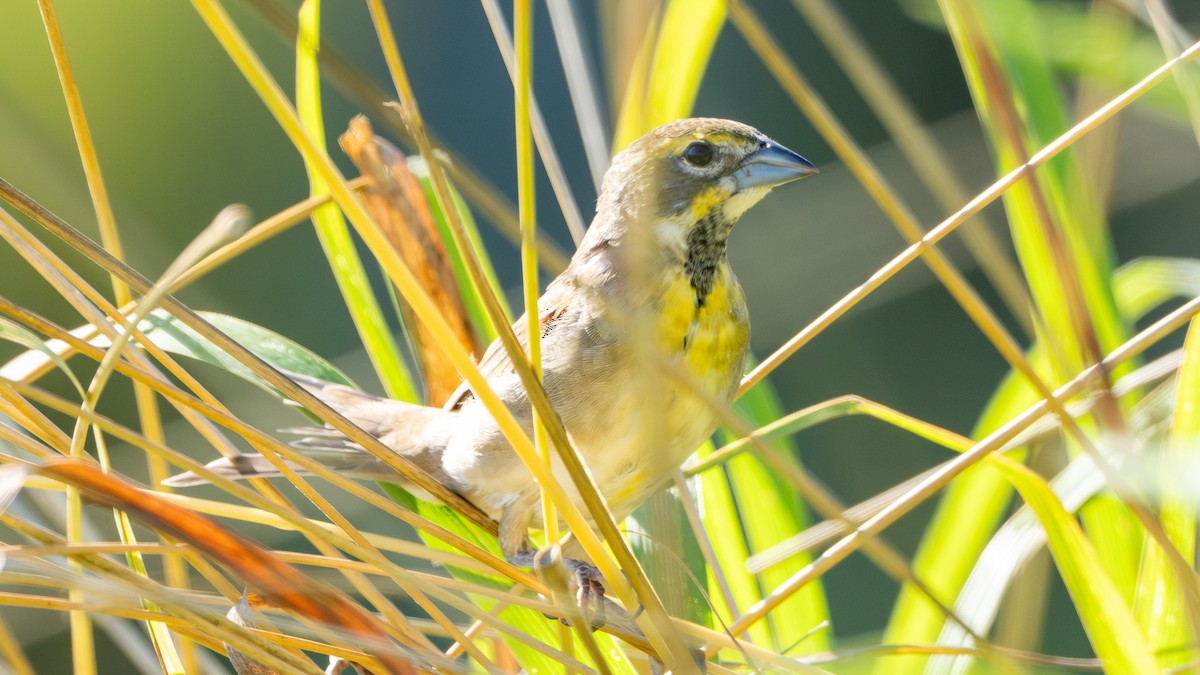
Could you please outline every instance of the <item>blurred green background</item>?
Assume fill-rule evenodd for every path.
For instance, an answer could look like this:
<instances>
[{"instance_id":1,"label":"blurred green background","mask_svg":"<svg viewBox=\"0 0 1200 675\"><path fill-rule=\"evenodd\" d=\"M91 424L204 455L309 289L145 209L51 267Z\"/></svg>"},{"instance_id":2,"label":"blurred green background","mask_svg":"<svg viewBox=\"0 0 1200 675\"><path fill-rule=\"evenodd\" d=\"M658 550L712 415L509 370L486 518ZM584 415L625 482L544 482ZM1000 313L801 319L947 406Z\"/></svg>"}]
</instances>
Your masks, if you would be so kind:
<instances>
[{"instance_id":1,"label":"blurred green background","mask_svg":"<svg viewBox=\"0 0 1200 675\"><path fill-rule=\"evenodd\" d=\"M187 2L61 0L55 3L131 262L152 279L227 203L245 202L260 219L308 196L308 186L300 159ZM728 117L751 123L820 166L820 177L774 195L742 220L730 253L750 301L755 353L766 355L904 247L901 238L814 132L736 32L724 28L694 110L697 115ZM915 264L801 351L772 377L788 411L850 392L966 434L1007 367L926 269ZM397 37L425 117L447 145L464 155L515 202L512 89L481 8L473 2L389 2ZM7 0L0 9L0 175L93 237L95 220L35 2ZM219 270L180 296L190 306L234 315L273 329L343 365L357 381L378 390L311 228L303 225ZM1197 216L1200 164L1193 152L1166 152L1196 142L1171 91L1120 116L1121 136L1111 212L1120 261L1146 255L1200 256ZM847 3L842 7L947 151L968 190L980 190L996 178L951 42L943 30L918 17L929 15L929 1ZM805 464L849 503L864 499L945 458L946 454L880 423L857 417L808 430L798 437ZM823 47L790 5L778 0L753 4L792 57L928 227L945 217ZM539 7L535 28L535 92L586 219L595 196L544 5ZM859 555L824 576L839 637L881 630L894 603L895 585ZM326 2L324 37L380 84L388 81L364 7L356 2ZM69 327L81 321L11 250L0 246L0 294ZM245 4L231 0L228 8L286 89L293 81L292 47ZM65 613L28 611L11 624L50 671L64 658ZM511 298L519 294L519 258L512 243L485 225L485 237ZM209 371L206 380L235 398L264 403L263 419L289 425L297 419L225 375ZM539 227L570 251L570 240L544 175L538 185ZM1069 604L1063 603L1054 652L1081 656L1090 652ZM1160 53L1130 50L1111 55L1112 80L1141 75L1162 61ZM359 109L327 86L325 118L331 143ZM587 36L586 52L599 63L604 46L596 2L575 3ZM889 530L888 538L906 552L913 551L931 503ZM1001 305L954 238L945 247L995 308ZM1175 5L1178 19L1200 33L1200 2ZM1046 49L1063 52L1061 65L1070 70L1068 36L1048 30ZM128 423L135 419L115 396L103 410ZM85 263L79 269L101 288L107 279ZM1003 212L995 206L985 213L994 225L1003 224ZM1104 57L1104 44L1076 47ZM1084 2L1053 6L1081 12ZM19 350L0 344L4 358Z\"/></svg>"}]
</instances>

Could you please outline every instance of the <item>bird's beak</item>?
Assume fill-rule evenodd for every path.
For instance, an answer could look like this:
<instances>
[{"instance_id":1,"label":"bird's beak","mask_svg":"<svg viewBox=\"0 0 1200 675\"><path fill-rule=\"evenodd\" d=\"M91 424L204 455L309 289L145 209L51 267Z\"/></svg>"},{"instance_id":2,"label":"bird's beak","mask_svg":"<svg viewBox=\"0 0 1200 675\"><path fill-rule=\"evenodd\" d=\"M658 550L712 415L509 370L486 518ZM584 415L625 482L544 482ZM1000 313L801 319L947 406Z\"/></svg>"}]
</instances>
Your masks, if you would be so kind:
<instances>
[{"instance_id":1,"label":"bird's beak","mask_svg":"<svg viewBox=\"0 0 1200 675\"><path fill-rule=\"evenodd\" d=\"M746 157L734 172L737 191L758 187L772 187L803 178L819 172L815 166L799 155L780 145L770 142Z\"/></svg>"}]
</instances>

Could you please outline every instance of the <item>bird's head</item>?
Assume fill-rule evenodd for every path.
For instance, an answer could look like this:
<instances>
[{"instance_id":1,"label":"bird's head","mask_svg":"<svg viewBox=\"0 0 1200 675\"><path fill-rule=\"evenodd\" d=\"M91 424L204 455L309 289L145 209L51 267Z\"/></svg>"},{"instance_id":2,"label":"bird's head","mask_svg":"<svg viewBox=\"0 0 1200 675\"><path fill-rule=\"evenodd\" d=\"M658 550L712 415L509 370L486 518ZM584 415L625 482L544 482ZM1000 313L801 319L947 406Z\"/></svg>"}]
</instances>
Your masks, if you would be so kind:
<instances>
[{"instance_id":1,"label":"bird's head","mask_svg":"<svg viewBox=\"0 0 1200 675\"><path fill-rule=\"evenodd\" d=\"M722 244L732 226L743 213L766 195L773 187L814 174L817 170L811 163L748 125L728 120L708 118L696 118L677 121L654 129L635 141L615 157L605 177L595 225L605 229L626 230L651 228L659 238L688 238L696 228L704 228ZM608 239L619 232L606 232Z\"/></svg>"}]
</instances>

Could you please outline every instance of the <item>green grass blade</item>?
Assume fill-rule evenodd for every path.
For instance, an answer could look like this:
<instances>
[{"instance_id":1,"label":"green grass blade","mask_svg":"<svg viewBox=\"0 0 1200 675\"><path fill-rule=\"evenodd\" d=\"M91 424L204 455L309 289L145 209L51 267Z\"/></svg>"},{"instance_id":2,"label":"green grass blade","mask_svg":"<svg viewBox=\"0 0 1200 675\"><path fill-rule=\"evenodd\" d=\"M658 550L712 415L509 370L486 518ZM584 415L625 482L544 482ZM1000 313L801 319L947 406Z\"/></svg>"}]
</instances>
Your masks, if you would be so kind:
<instances>
[{"instance_id":1,"label":"green grass blade","mask_svg":"<svg viewBox=\"0 0 1200 675\"><path fill-rule=\"evenodd\" d=\"M914 571L942 598L952 602L962 588L982 551L1001 521L1012 497L1012 484L987 460L965 472L948 487L931 522L927 527L913 562ZM915 644L935 642L946 620L943 612L915 587L906 584L902 588L882 640L885 644ZM973 438L983 438L1037 401L1020 374L1010 373L993 396L973 433ZM881 674L920 673L927 658L915 658L884 660L874 672ZM1038 372L1045 372L1049 361L1042 350L1035 349L1029 355L1030 362ZM1008 457L1019 460L1024 457L1023 449L1009 452Z\"/></svg>"},{"instance_id":2,"label":"green grass blade","mask_svg":"<svg viewBox=\"0 0 1200 675\"><path fill-rule=\"evenodd\" d=\"M411 372L400 356L399 349L373 291L342 214L336 205L329 203L315 209L312 216L316 231L348 310L369 357L389 395L400 400L417 401L419 396ZM323 151L325 137L320 98L320 81L317 63L317 49L320 41L319 22L319 0L306 0L300 11L300 35L297 41L297 109L304 127ZM306 163L312 197L329 195L325 181Z\"/></svg>"},{"instance_id":3,"label":"green grass blade","mask_svg":"<svg viewBox=\"0 0 1200 675\"><path fill-rule=\"evenodd\" d=\"M725 475L735 511L729 518L738 522L727 526L735 529L709 529L719 534L723 549L726 537L741 537L751 555L765 550L806 529L811 523L807 508L789 483L751 453L744 453L725 464ZM830 618L823 585L815 581L807 585L772 613L766 622L759 622L758 627L767 627L769 642L755 642L781 651L796 646L797 653L807 654L827 650L830 645L829 630L811 632ZM758 386L736 401L735 409L756 427L782 418L783 412L771 386ZM763 591L778 587L811 561L811 555L799 555L750 577L759 596L734 594L741 608L745 608L761 599ZM796 448L788 437L766 441L773 451L789 459L796 456ZM726 562L723 567L728 575L747 574L744 557L733 566ZM771 518L756 518L753 513L773 513ZM733 440L731 434L725 433L726 441Z\"/></svg>"},{"instance_id":4,"label":"green grass blade","mask_svg":"<svg viewBox=\"0 0 1200 675\"><path fill-rule=\"evenodd\" d=\"M761 598L761 590L756 579L745 570L745 562L751 554L742 529L742 520L724 466L699 474L699 488L705 531L719 534L719 543L714 541L714 555L722 570L733 600L739 608L748 607ZM708 573L709 594L717 615L725 620L736 619L727 603L712 569ZM767 622L759 622L749 628L749 637L756 644L770 644L772 640ZM710 444L698 451L702 459L713 451ZM720 622L712 626L720 629Z\"/></svg>"},{"instance_id":5,"label":"green grass blade","mask_svg":"<svg viewBox=\"0 0 1200 675\"><path fill-rule=\"evenodd\" d=\"M1157 257L1145 257L1136 259L1118 268L1114 274L1113 285L1115 298L1123 314L1131 321L1140 318L1169 298L1179 296L1191 298L1200 295L1200 260L1183 258Z\"/></svg>"},{"instance_id":6,"label":"green grass blade","mask_svg":"<svg viewBox=\"0 0 1200 675\"><path fill-rule=\"evenodd\" d=\"M614 147L619 150L650 129L689 115L715 43L726 17L726 0L670 0L660 26L648 72L639 78L636 66L623 102L614 139Z\"/></svg>"},{"instance_id":7,"label":"green grass blade","mask_svg":"<svg viewBox=\"0 0 1200 675\"><path fill-rule=\"evenodd\" d=\"M1163 486L1160 516L1167 534L1188 563L1194 563L1197 521L1193 502L1189 501L1179 482L1180 465L1195 460L1197 441L1200 437L1200 320L1192 319L1186 339L1184 361L1178 376L1174 416L1169 445L1160 452L1159 465L1152 475L1158 475L1156 483ZM1194 632L1190 626L1183 591L1161 548L1148 538L1143 545L1139 580L1134 600L1134 611L1141 626L1145 628L1151 648L1160 654L1160 665L1164 668L1182 668L1193 662L1195 657ZM1179 648L1191 644L1190 650Z\"/></svg>"},{"instance_id":8,"label":"green grass blade","mask_svg":"<svg viewBox=\"0 0 1200 675\"><path fill-rule=\"evenodd\" d=\"M1117 311L1110 284L1114 256L1106 222L1097 201L1085 184L1072 150L1066 150L1034 177L1005 196L1013 237L1051 347L1058 384L1062 376L1078 371L1128 339L1129 329ZM1026 161L1031 150L1041 147L1069 126L1064 104L1036 31L1028 29L1036 19L1033 3L1023 0L983 4L975 18L960 10L946 14L982 118L996 151L999 171L1006 171ZM1141 527L1122 502L1106 494L1088 503L1080 512L1101 557L1126 599L1132 598L1137 571ZM996 44L998 57L993 60L984 48L971 53L971 32L977 39ZM1114 374L1118 376L1137 364L1131 363ZM1080 424L1090 433L1092 425L1085 421ZM1102 424L1112 424L1116 420L1098 420ZM944 6L966 5L947 1Z\"/></svg>"},{"instance_id":9,"label":"green grass blade","mask_svg":"<svg viewBox=\"0 0 1200 675\"><path fill-rule=\"evenodd\" d=\"M1045 481L1030 470L1015 463L1006 463L1004 473L1038 517L1046 531L1048 547L1075 606L1081 621L1095 652L1102 662L1106 673L1142 675L1159 671L1155 659L1125 602L1120 590L1107 573L1096 551L1076 520L1067 512Z\"/></svg>"},{"instance_id":10,"label":"green grass blade","mask_svg":"<svg viewBox=\"0 0 1200 675\"><path fill-rule=\"evenodd\" d=\"M1004 197L1016 247L1039 314L1054 349L1035 348L1037 372L1053 384L1098 357L1094 350L1109 351L1125 339L1128 329L1117 310L1111 288L1111 249L1104 220L1087 195L1076 163L1068 149L1030 180L1014 187ZM940 2L982 122L997 158L998 170L1006 173L1067 128L1065 109L1048 65L1031 30L1031 4L1023 1L972 5L954 0ZM919 573L948 598L954 598L1005 510L1011 489L993 468L983 465L967 473L950 488L924 538L914 565ZM1110 535L1120 530L1141 531L1121 505L1101 498L1086 507L1089 534L1096 538L1103 558L1127 597L1131 593L1140 541ZM904 589L884 639L892 644L935 640L945 617L909 588ZM983 433L1033 402L1030 388L1011 375L996 395L977 428ZM1068 292L1073 287L1079 290L1076 298Z\"/></svg>"},{"instance_id":11,"label":"green grass blade","mask_svg":"<svg viewBox=\"0 0 1200 675\"><path fill-rule=\"evenodd\" d=\"M56 367L65 375L82 398L84 394L84 388L64 359L40 338L36 334L10 319L0 317L0 339L9 341L25 347L30 350L39 352L47 356ZM4 371L10 364L0 365L0 372ZM22 357L18 356L9 363L13 362Z\"/></svg>"},{"instance_id":12,"label":"green grass blade","mask_svg":"<svg viewBox=\"0 0 1200 675\"><path fill-rule=\"evenodd\" d=\"M446 216L434 194L427 166L423 158L412 156L409 160L409 168L420 181L449 258L470 322L485 343L491 343L498 335L484 306L480 293L474 286L467 271L463 252L459 249L450 233ZM496 298L510 321L513 313L506 300L487 251L483 244L477 225L469 207L451 183L451 196L467 236L491 287L496 290Z\"/></svg>"}]
</instances>

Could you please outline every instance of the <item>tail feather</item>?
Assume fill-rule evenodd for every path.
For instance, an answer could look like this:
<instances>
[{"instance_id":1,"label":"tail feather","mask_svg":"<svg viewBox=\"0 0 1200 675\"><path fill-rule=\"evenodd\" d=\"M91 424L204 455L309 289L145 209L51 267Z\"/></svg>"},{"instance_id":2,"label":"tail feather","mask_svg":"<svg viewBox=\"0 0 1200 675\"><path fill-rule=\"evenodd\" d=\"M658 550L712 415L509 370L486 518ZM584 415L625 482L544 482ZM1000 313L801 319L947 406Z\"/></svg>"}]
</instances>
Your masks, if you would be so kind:
<instances>
[{"instance_id":1,"label":"tail feather","mask_svg":"<svg viewBox=\"0 0 1200 675\"><path fill-rule=\"evenodd\" d=\"M304 448L304 454L342 475L363 480L397 480L397 473L384 463L359 448L355 450L333 450L326 447ZM206 464L205 468L222 477L232 480L281 477L282 473L268 460L260 454L244 454L231 457L223 457ZM193 472L186 472L166 479L163 484L172 487L188 487L205 484L210 481ZM301 475L314 475L293 462L287 462L288 466Z\"/></svg>"},{"instance_id":2,"label":"tail feather","mask_svg":"<svg viewBox=\"0 0 1200 675\"><path fill-rule=\"evenodd\" d=\"M345 386L298 374L287 373L293 380L366 432L415 463L444 485L453 486L441 465L441 457L445 444L445 416L453 414L439 409L405 403L375 396ZM283 429L282 433L304 436L290 444L324 465L344 475L358 479L402 482L395 471L336 430L329 427L306 426ZM281 476L279 470L260 454L246 454L212 461L206 468L228 479L266 478ZM187 487L209 482L192 471L168 478L163 484L174 487ZM308 473L295 464L288 464L300 474Z\"/></svg>"},{"instance_id":3,"label":"tail feather","mask_svg":"<svg viewBox=\"0 0 1200 675\"><path fill-rule=\"evenodd\" d=\"M245 454L231 457L223 457L206 464L205 468L222 477L233 480L263 477L276 477L282 475L266 458L258 454ZM163 485L171 487L189 487L206 484L209 480L191 471L170 477L163 481Z\"/></svg>"}]
</instances>

